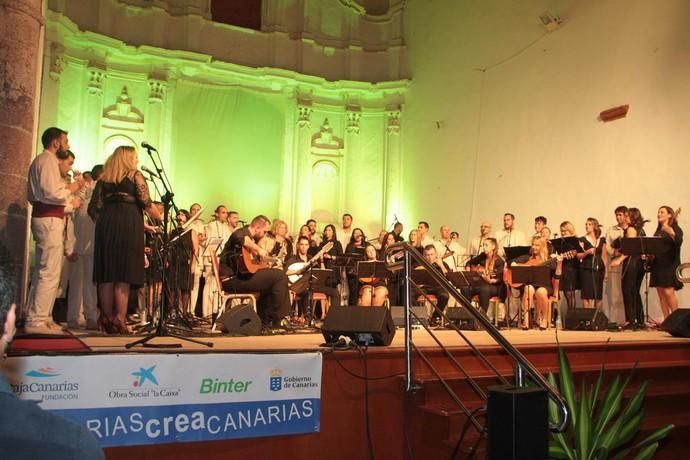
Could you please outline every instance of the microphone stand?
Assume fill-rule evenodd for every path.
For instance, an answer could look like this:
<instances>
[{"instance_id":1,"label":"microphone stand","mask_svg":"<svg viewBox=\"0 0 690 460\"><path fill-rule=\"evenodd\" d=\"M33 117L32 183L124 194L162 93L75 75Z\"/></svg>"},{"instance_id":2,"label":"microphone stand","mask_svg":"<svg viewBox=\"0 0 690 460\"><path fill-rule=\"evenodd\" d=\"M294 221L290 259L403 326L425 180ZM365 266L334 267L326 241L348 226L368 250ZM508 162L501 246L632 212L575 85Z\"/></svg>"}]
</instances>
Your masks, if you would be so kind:
<instances>
[{"instance_id":1,"label":"microphone stand","mask_svg":"<svg viewBox=\"0 0 690 460\"><path fill-rule=\"evenodd\" d=\"M167 309L170 299L168 288L168 275L165 265L162 268L162 296L158 324L155 332L149 334L140 339L125 345L125 348L128 349L140 344L145 347L156 348L181 348L181 344L177 343L171 344L154 344L148 342L157 337L172 337L210 347L214 347L212 342L205 342L182 336L173 332L166 324L167 318ZM163 169L159 158L158 165L152 153L153 149L149 146L145 146L148 154L155 168L158 173L158 177L165 192L161 199L164 205L163 232L162 238L163 242L161 256L164 264L168 261L169 251L169 235L167 231L170 220L170 208L172 207L177 214L178 209L173 200L174 195L171 190L171 186Z\"/></svg>"}]
</instances>

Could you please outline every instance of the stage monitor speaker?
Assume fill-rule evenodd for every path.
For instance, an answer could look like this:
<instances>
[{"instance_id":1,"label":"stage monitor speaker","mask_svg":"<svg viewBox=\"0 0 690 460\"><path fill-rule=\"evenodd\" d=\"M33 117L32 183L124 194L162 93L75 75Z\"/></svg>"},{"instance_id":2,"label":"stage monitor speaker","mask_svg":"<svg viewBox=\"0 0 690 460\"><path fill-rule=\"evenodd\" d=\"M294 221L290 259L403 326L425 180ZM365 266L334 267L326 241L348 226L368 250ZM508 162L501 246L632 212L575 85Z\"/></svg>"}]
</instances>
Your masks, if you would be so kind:
<instances>
[{"instance_id":1,"label":"stage monitor speaker","mask_svg":"<svg viewBox=\"0 0 690 460\"><path fill-rule=\"evenodd\" d=\"M371 345L378 345L389 346L395 336L395 327L390 311L387 307L341 306L339 307L331 307L322 326L323 335L327 343L334 343L342 335L350 338L356 342Z\"/></svg>"},{"instance_id":2,"label":"stage monitor speaker","mask_svg":"<svg viewBox=\"0 0 690 460\"><path fill-rule=\"evenodd\" d=\"M422 305L423 306L411 306L411 309L417 317L418 319L411 315L411 321L413 325L427 324L428 320L427 315L428 315L426 306ZM405 306L390 306L393 322L396 327L404 327L404 323L405 319L404 315L405 313Z\"/></svg>"},{"instance_id":3,"label":"stage monitor speaker","mask_svg":"<svg viewBox=\"0 0 690 460\"><path fill-rule=\"evenodd\" d=\"M454 322L459 329L468 330L477 330L477 325L474 316L470 313L466 307L447 307L445 310L445 314L449 321Z\"/></svg>"},{"instance_id":4,"label":"stage monitor speaker","mask_svg":"<svg viewBox=\"0 0 690 460\"><path fill-rule=\"evenodd\" d=\"M225 311L221 316L216 319L221 331L234 335L252 336L259 335L261 330L261 321L251 304L242 304Z\"/></svg>"},{"instance_id":5,"label":"stage monitor speaker","mask_svg":"<svg viewBox=\"0 0 690 460\"><path fill-rule=\"evenodd\" d=\"M594 308L575 308L567 311L565 318L564 329L571 330L579 330L594 331L607 330L608 324L608 319L602 311Z\"/></svg>"},{"instance_id":6,"label":"stage monitor speaker","mask_svg":"<svg viewBox=\"0 0 690 460\"><path fill-rule=\"evenodd\" d=\"M690 309L686 308L679 308L666 318L659 328L677 337L683 337L690 338Z\"/></svg>"}]
</instances>

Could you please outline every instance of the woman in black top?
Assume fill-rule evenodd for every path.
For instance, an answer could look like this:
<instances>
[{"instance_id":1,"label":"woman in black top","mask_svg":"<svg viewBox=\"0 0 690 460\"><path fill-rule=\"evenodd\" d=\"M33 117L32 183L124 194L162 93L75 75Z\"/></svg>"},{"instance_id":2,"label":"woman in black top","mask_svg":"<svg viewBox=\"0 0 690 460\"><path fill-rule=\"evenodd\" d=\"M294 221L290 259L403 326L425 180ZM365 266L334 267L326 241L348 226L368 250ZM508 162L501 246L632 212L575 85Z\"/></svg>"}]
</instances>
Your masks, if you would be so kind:
<instances>
[{"instance_id":1,"label":"woman in black top","mask_svg":"<svg viewBox=\"0 0 690 460\"><path fill-rule=\"evenodd\" d=\"M611 266L618 266L622 264L622 279L621 286L624 304L626 320L625 328L639 329L644 328L644 323L643 306L640 291L642 281L644 277L644 271L641 258L637 255L621 255L612 261ZM626 216L624 237L631 238L646 236L643 227L647 221L643 219L638 208L629 208Z\"/></svg>"},{"instance_id":2,"label":"woman in black top","mask_svg":"<svg viewBox=\"0 0 690 460\"><path fill-rule=\"evenodd\" d=\"M94 281L98 286L98 294L101 313L99 320L99 328L109 333L131 333L126 324L126 315L131 285L140 286L145 282L144 224L143 215L144 210L151 218L162 220L160 212L152 203L144 177L137 169L138 159L136 150L129 146L120 146L106 161L103 173L96 185L88 209L89 214L95 222L94 255Z\"/></svg>"},{"instance_id":3,"label":"woman in black top","mask_svg":"<svg viewBox=\"0 0 690 460\"><path fill-rule=\"evenodd\" d=\"M652 264L650 286L656 287L664 319L679 307L675 292L683 287L682 283L676 279L675 272L680 263L680 250L683 240L683 232L677 223L677 214L670 206L661 206L657 213L658 225L654 236L663 238L667 244L664 245L665 251L657 255Z\"/></svg>"},{"instance_id":4,"label":"woman in black top","mask_svg":"<svg viewBox=\"0 0 690 460\"><path fill-rule=\"evenodd\" d=\"M570 256L563 261L562 268L562 275L560 283L560 290L563 291L569 311L575 308L575 291L580 289L579 283L580 263L579 258ZM565 221L560 224L561 237L577 237L574 226L570 221Z\"/></svg>"},{"instance_id":5,"label":"woman in black top","mask_svg":"<svg viewBox=\"0 0 690 460\"><path fill-rule=\"evenodd\" d=\"M586 235L580 238L580 244L584 252L576 254L578 258L581 262L580 267L580 275L581 297L585 308L593 307L600 309L602 304L603 284L605 279L607 279L608 255L605 249L606 243L605 238L601 237L601 227L597 219L591 217L587 219L585 226L586 230Z\"/></svg>"}]
</instances>

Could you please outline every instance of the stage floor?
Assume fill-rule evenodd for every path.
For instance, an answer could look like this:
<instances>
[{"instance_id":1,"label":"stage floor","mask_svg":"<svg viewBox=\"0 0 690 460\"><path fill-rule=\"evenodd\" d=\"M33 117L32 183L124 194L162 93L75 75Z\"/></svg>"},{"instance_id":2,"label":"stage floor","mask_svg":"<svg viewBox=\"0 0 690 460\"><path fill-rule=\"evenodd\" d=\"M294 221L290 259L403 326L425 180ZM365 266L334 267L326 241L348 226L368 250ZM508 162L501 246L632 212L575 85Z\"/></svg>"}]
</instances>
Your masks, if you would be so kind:
<instances>
[{"instance_id":1,"label":"stage floor","mask_svg":"<svg viewBox=\"0 0 690 460\"><path fill-rule=\"evenodd\" d=\"M77 338L93 353L118 353L141 352L145 353L216 352L289 352L314 351L325 347L323 336L317 332L300 331L268 336L235 337L221 334L215 335L189 335L193 339L213 343L212 348L174 337L155 337L150 343L162 345L171 345L180 344L179 348L152 348L139 345L129 349L124 346L142 337L141 335L124 336L114 335L103 335L79 330L71 331L73 338ZM665 331L655 330L610 332L606 331L532 330L526 331L511 329L502 331L503 335L516 347L547 345L552 346L559 342L563 344L600 344L609 342L621 345L647 343L651 345L671 342L690 343L690 339L673 337ZM455 331L445 329L432 331L446 347L464 348L468 346ZM475 346L482 347L491 347L497 345L485 331L462 331ZM436 341L423 329L414 329L412 334L415 344L422 348L438 348ZM375 347L379 351L387 350L399 352L404 346L404 329L397 329L393 342L387 347ZM43 351L59 351L50 346L52 338L39 339L46 347L32 347L32 351L39 354ZM22 341L32 340L31 336L18 336L17 352ZM60 337L64 339L71 336L65 335Z\"/></svg>"}]
</instances>

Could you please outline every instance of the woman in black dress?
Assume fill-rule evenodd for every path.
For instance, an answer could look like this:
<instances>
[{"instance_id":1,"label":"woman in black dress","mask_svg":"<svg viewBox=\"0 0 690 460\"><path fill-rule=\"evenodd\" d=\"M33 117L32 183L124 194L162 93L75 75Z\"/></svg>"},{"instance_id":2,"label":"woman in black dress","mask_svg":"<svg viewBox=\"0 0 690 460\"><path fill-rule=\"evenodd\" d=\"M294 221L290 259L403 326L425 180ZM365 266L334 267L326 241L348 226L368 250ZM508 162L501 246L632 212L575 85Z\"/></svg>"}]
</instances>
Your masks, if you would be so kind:
<instances>
[{"instance_id":1,"label":"woman in black dress","mask_svg":"<svg viewBox=\"0 0 690 460\"><path fill-rule=\"evenodd\" d=\"M194 229L184 228L190 217L189 211L183 209L179 209L176 215L177 228L172 231L170 235L170 251L169 278L171 289L175 297L172 305L177 305L181 312L190 315L194 314L194 306L192 306L190 301L193 284L193 268L197 262L199 250L199 245L198 234Z\"/></svg>"},{"instance_id":2,"label":"woman in black dress","mask_svg":"<svg viewBox=\"0 0 690 460\"><path fill-rule=\"evenodd\" d=\"M564 260L562 266L562 274L560 284L560 289L564 294L566 300L568 312L576 307L575 302L575 291L580 289L579 283L580 263L579 257L570 256ZM560 226L561 236L565 238L568 237L577 237L576 232L573 224L568 221L563 221Z\"/></svg>"},{"instance_id":3,"label":"woman in black dress","mask_svg":"<svg viewBox=\"0 0 690 460\"><path fill-rule=\"evenodd\" d=\"M642 281L644 277L644 271L641 259L639 255L622 255L614 259L610 266L614 267L622 264L622 278L621 287L625 311L626 321L623 328L630 328L635 330L644 328L644 321L643 306L640 291ZM628 208L625 222L624 237L629 238L641 237L645 236L643 225L649 221L644 220L638 208Z\"/></svg>"},{"instance_id":4,"label":"woman in black dress","mask_svg":"<svg viewBox=\"0 0 690 460\"><path fill-rule=\"evenodd\" d=\"M94 247L94 280L98 285L98 292L101 315L99 319L99 327L105 332L130 333L126 323L126 316L131 284L137 287L145 283L144 227L143 210L154 219L162 218L157 208L153 206L145 179L137 169L138 158L136 150L129 146L120 146L106 161L103 172L94 190L88 209L89 215L96 221Z\"/></svg>"},{"instance_id":5,"label":"woman in black dress","mask_svg":"<svg viewBox=\"0 0 690 460\"><path fill-rule=\"evenodd\" d=\"M581 296L583 303L583 307L588 308L593 307L600 309L602 304L603 284L605 279L607 279L608 255L605 249L606 243L606 239L601 236L601 227L597 219L591 217L587 219L585 226L586 230L586 235L580 238L580 244L584 252L576 254L578 258L581 262L580 267L580 278Z\"/></svg>"},{"instance_id":6,"label":"woman in black dress","mask_svg":"<svg viewBox=\"0 0 690 460\"><path fill-rule=\"evenodd\" d=\"M650 287L656 287L664 319L678 308L678 304L675 291L683 288L682 283L676 279L675 272L680 263L680 250L683 240L683 232L677 223L677 214L670 206L661 206L657 213L658 225L654 236L663 238L667 244L664 246L665 252L656 256L653 262L651 274Z\"/></svg>"}]
</instances>

